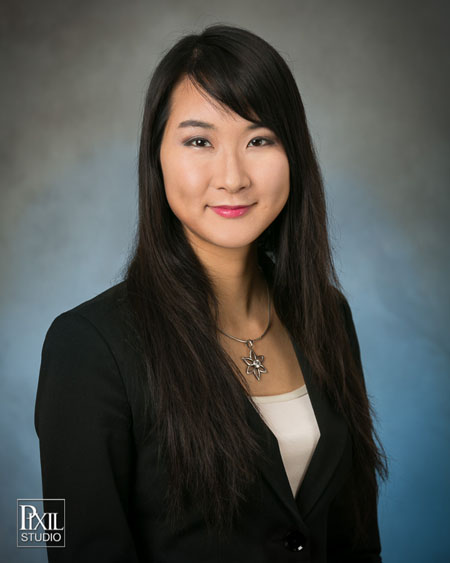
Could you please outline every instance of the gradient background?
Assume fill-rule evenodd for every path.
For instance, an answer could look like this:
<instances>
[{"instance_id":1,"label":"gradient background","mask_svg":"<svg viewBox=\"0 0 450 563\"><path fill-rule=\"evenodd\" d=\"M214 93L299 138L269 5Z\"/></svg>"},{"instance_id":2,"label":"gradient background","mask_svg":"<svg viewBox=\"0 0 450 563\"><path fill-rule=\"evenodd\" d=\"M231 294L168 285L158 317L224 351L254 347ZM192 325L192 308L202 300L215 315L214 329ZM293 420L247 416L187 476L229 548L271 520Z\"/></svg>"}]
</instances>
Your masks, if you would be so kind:
<instances>
[{"instance_id":1,"label":"gradient background","mask_svg":"<svg viewBox=\"0 0 450 563\"><path fill-rule=\"evenodd\" d=\"M351 305L360 342L368 390L378 416L377 428L390 459L391 480L383 487L378 510L384 562L433 563L449 561L449 339L449 267L448 234L449 199L449 46L445 34L449 19L448 2L289 1L247 1L83 2L66 1L2 2L1 166L1 366L0 421L1 452L0 560L10 562L46 561L45 549L16 549L16 498L41 498L39 451L34 425L34 404L43 339L53 317L117 283L131 243L137 211L137 147L144 95L151 72L164 51L182 35L217 21L245 26L270 42L286 58L297 79L325 179L336 265Z\"/></svg>"}]
</instances>

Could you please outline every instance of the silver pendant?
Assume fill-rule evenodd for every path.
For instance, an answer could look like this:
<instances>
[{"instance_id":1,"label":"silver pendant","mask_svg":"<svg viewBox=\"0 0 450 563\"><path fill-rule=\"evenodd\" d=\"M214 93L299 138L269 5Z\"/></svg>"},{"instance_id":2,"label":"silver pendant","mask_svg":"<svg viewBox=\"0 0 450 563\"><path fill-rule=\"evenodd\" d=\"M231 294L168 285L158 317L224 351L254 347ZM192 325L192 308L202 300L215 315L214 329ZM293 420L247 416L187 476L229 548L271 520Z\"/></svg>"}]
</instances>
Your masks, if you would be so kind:
<instances>
[{"instance_id":1,"label":"silver pendant","mask_svg":"<svg viewBox=\"0 0 450 563\"><path fill-rule=\"evenodd\" d=\"M246 343L250 351L249 357L240 357L245 362L246 366L246 371L247 375L253 374L258 381L259 381L261 377L261 373L268 373L267 370L262 363L264 359L264 355L258 355L254 352L253 347L253 340L247 340Z\"/></svg>"}]
</instances>

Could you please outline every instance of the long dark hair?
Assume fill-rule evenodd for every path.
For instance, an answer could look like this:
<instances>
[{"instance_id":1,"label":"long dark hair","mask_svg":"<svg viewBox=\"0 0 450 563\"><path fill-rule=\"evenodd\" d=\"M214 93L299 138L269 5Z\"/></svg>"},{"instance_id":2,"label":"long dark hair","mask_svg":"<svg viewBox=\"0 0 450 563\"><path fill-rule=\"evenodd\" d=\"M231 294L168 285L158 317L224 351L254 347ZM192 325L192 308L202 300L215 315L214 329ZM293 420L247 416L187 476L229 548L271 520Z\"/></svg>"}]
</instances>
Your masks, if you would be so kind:
<instances>
[{"instance_id":1,"label":"long dark hair","mask_svg":"<svg viewBox=\"0 0 450 563\"><path fill-rule=\"evenodd\" d=\"M153 73L145 100L139 155L139 220L134 247L126 268L126 283L145 360L144 389L149 422L148 434L157 433L161 457L167 464L170 481L166 501L168 519L174 522L189 495L203 511L206 521L221 531L229 528L254 478L257 457L264 454L246 419L246 402L251 394L244 376L219 343L216 327L218 303L207 273L184 235L180 222L170 208L166 198L159 156L161 141L170 110L171 94L178 81L186 77L222 105L252 122L256 117L279 136L287 155L290 168L290 193L284 209L257 240L258 260L273 291L273 304L280 319L299 344L310 363L318 382L347 421L353 437L354 464L358 490L379 493L375 472L387 478L387 462L372 422L373 413L361 375L359 348L356 355L345 326L341 303L346 301L335 271L330 248L323 182L307 125L303 104L294 78L286 62L272 46L250 31L234 26L216 24L208 27L202 33L185 36L166 52ZM360 495L355 495L355 509L360 529L364 530L364 506Z\"/></svg>"}]
</instances>

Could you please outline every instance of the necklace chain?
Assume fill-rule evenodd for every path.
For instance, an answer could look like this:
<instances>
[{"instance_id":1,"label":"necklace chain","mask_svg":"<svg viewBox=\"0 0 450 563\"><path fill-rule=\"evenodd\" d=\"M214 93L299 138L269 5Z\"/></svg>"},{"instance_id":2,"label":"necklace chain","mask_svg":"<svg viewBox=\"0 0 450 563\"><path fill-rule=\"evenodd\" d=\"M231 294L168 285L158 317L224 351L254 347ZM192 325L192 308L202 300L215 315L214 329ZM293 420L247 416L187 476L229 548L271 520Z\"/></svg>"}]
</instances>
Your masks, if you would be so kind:
<instances>
[{"instance_id":1,"label":"necklace chain","mask_svg":"<svg viewBox=\"0 0 450 563\"><path fill-rule=\"evenodd\" d=\"M266 281L267 288L268 306L268 322L266 327L264 331L259 337L251 339L241 339L231 335L227 333L218 327L217 326L218 330L228 337L245 344L259 340L265 335L268 330L270 325L271 313L271 303L268 285Z\"/></svg>"},{"instance_id":2,"label":"necklace chain","mask_svg":"<svg viewBox=\"0 0 450 563\"><path fill-rule=\"evenodd\" d=\"M263 364L264 359L264 355L257 355L253 349L253 345L255 341L262 339L267 332L270 326L271 314L271 303L269 287L266 279L268 303L268 323L263 333L259 337L252 339L241 339L227 333L218 327L216 328L224 335L236 341L246 344L250 351L249 357L240 357L246 365L246 371L247 375L253 374L259 382L262 373L268 373L268 371Z\"/></svg>"}]
</instances>

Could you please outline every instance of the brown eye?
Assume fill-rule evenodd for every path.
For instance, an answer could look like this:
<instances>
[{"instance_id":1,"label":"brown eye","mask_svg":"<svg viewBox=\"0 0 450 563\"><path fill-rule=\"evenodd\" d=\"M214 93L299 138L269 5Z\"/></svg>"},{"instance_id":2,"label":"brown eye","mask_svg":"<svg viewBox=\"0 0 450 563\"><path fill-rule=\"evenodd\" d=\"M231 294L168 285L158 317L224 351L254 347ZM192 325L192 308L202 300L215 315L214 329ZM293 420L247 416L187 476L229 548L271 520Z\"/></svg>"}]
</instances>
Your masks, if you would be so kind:
<instances>
[{"instance_id":1,"label":"brown eye","mask_svg":"<svg viewBox=\"0 0 450 563\"><path fill-rule=\"evenodd\" d=\"M263 137L257 137L253 139L249 142L252 143L255 141L259 141L257 142L263 141L263 144L252 145L257 147L262 146L273 144L275 143L271 140L271 139Z\"/></svg>"},{"instance_id":2,"label":"brown eye","mask_svg":"<svg viewBox=\"0 0 450 563\"><path fill-rule=\"evenodd\" d=\"M189 140L185 143L183 144L186 146L193 146L198 148L202 148L204 146L200 144L197 144L197 142L201 143L205 142L208 143L209 141L203 138L199 137L196 137Z\"/></svg>"}]
</instances>

